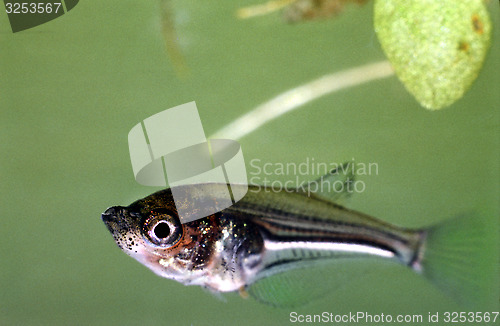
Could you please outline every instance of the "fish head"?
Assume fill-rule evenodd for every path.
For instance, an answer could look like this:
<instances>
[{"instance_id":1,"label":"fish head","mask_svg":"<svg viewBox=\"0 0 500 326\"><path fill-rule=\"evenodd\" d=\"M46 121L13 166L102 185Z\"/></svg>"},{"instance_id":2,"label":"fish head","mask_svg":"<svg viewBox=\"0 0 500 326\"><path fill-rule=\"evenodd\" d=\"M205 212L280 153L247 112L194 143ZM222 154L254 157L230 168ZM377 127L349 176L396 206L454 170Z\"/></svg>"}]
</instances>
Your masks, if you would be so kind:
<instances>
[{"instance_id":1,"label":"fish head","mask_svg":"<svg viewBox=\"0 0 500 326\"><path fill-rule=\"evenodd\" d=\"M210 260L218 229L217 224L218 220L214 215L188 223L181 224L170 192L164 191L160 194L154 194L136 202L127 207L117 206L108 208L101 217L120 249L160 276L178 281L186 285L195 284L200 285Z\"/></svg>"}]
</instances>

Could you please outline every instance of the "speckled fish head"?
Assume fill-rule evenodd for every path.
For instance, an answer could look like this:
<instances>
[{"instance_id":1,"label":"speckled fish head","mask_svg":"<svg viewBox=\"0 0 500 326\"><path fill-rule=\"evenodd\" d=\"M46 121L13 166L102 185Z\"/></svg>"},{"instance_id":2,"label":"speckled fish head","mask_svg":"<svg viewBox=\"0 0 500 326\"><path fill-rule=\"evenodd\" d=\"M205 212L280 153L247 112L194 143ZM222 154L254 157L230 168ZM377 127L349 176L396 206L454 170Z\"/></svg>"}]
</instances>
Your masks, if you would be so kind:
<instances>
[{"instance_id":1,"label":"speckled fish head","mask_svg":"<svg viewBox=\"0 0 500 326\"><path fill-rule=\"evenodd\" d=\"M202 275L205 268L210 262L210 256L213 249L214 238L218 233L217 219L214 215L188 223L181 224L170 194L164 191L157 196L152 195L136 202L127 207L116 206L108 208L102 215L103 220L119 248L160 276L176 280L187 285L192 283Z\"/></svg>"}]
</instances>

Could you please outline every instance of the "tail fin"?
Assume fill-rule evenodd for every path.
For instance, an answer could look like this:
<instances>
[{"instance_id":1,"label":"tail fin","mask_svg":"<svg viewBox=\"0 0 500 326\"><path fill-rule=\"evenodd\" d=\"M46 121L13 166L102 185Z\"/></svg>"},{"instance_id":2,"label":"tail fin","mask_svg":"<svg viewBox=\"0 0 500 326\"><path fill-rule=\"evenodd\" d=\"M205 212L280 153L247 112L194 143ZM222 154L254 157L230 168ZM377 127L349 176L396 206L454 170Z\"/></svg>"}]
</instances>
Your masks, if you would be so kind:
<instances>
[{"instance_id":1,"label":"tail fin","mask_svg":"<svg viewBox=\"0 0 500 326\"><path fill-rule=\"evenodd\" d=\"M497 222L493 219L487 219L477 214L473 214L446 221L433 227L428 230L422 261L422 271L424 275L443 291L455 299L458 303L467 307L475 307L484 309L485 305L490 305L498 301L498 237Z\"/></svg>"}]
</instances>

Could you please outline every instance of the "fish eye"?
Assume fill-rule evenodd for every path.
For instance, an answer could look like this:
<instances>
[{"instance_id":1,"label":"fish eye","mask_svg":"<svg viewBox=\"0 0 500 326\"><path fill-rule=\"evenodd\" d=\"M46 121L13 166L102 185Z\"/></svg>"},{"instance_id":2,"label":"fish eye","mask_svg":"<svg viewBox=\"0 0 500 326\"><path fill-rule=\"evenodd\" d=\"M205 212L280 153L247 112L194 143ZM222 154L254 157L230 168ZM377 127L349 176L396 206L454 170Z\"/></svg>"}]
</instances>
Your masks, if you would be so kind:
<instances>
[{"instance_id":1,"label":"fish eye","mask_svg":"<svg viewBox=\"0 0 500 326\"><path fill-rule=\"evenodd\" d=\"M160 222L155 226L153 231L156 237L160 239L165 238L167 238L170 234L170 228L166 222Z\"/></svg>"},{"instance_id":2,"label":"fish eye","mask_svg":"<svg viewBox=\"0 0 500 326\"><path fill-rule=\"evenodd\" d=\"M164 211L151 211L151 215L145 220L143 228L143 236L154 246L162 248L169 248L176 245L182 239L182 226L177 218L172 213Z\"/></svg>"}]
</instances>

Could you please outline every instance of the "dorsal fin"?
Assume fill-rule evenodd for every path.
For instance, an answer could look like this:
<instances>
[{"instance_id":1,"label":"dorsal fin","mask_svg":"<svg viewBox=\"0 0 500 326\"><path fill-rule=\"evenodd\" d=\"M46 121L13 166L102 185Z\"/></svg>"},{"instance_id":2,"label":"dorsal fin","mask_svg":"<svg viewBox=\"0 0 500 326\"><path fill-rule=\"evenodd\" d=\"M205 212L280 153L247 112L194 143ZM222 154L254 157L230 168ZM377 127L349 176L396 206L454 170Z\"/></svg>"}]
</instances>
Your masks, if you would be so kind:
<instances>
[{"instance_id":1,"label":"dorsal fin","mask_svg":"<svg viewBox=\"0 0 500 326\"><path fill-rule=\"evenodd\" d=\"M316 180L310 182L306 185L300 188L298 190L308 196L315 197L328 201L337 203L338 204L345 199L349 197L353 192L353 185L355 178L355 166L354 162L347 162L342 165L330 171L330 172Z\"/></svg>"}]
</instances>

